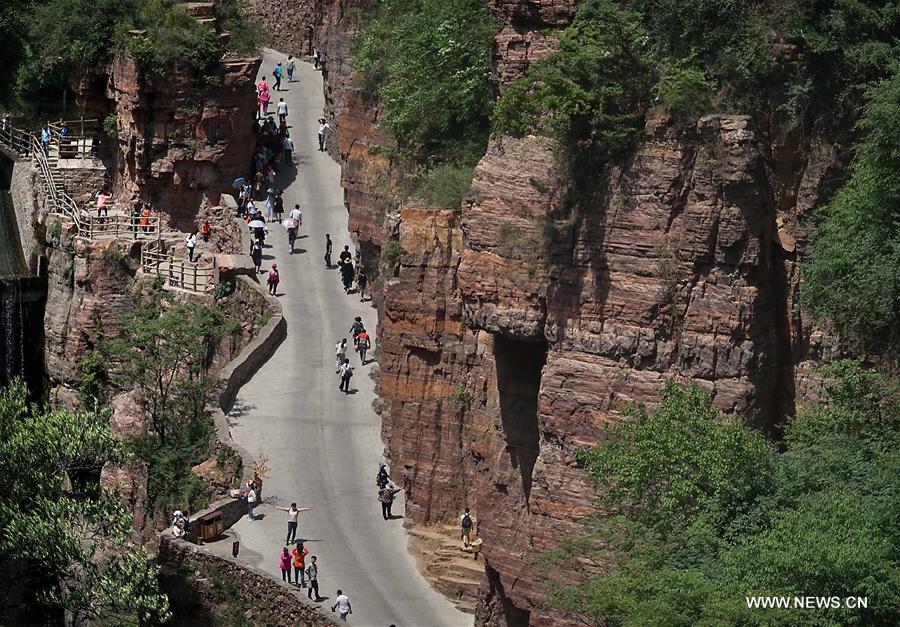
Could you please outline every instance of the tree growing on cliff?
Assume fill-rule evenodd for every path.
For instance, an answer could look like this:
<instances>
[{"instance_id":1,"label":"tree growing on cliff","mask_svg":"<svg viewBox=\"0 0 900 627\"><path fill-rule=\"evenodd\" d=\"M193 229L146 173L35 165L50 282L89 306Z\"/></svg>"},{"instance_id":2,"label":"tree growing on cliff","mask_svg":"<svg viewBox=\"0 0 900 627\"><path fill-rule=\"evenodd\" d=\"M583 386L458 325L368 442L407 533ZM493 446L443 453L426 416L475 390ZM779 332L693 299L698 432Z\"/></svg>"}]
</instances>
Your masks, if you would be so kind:
<instances>
[{"instance_id":1,"label":"tree growing on cliff","mask_svg":"<svg viewBox=\"0 0 900 627\"><path fill-rule=\"evenodd\" d=\"M174 430L193 421L203 414L207 395L211 386L208 374L208 363L215 347L225 328L224 316L217 309L194 303L172 302L158 294L147 303L141 304L123 317L121 337L106 343L104 350L114 366L112 373L122 386L138 389L153 431L163 445Z\"/></svg>"},{"instance_id":2,"label":"tree growing on cliff","mask_svg":"<svg viewBox=\"0 0 900 627\"><path fill-rule=\"evenodd\" d=\"M900 492L900 415L895 386L853 362L838 362L827 368L829 402L791 420L781 449L766 444L759 433L713 411L707 394L695 388L666 385L657 412L632 411L628 421L612 429L607 439L581 457L604 495L603 507L619 514L592 522L589 535L565 542L560 550L545 555L539 563L578 565L581 574L576 584L549 582L549 604L589 624L661 625L778 624L818 625L835 624L895 625L900 617L900 529L894 511ZM759 595L867 597L870 605L864 609L750 611L744 597Z\"/></svg>"},{"instance_id":3,"label":"tree growing on cliff","mask_svg":"<svg viewBox=\"0 0 900 627\"><path fill-rule=\"evenodd\" d=\"M166 620L169 614L167 598L159 593L157 581L158 569L150 564L144 551L135 547L122 551L131 529L131 520L116 495L105 492L99 485L99 475L104 463L123 460L123 449L108 427L108 415L96 412L49 411L27 404L27 388L22 382L17 382L0 392L0 472L4 478L0 490L0 575L5 595L0 613L4 618L17 617L16 599L21 596L33 615L65 610L77 621L81 619L99 620L108 625L117 620L146 622Z\"/></svg>"}]
</instances>

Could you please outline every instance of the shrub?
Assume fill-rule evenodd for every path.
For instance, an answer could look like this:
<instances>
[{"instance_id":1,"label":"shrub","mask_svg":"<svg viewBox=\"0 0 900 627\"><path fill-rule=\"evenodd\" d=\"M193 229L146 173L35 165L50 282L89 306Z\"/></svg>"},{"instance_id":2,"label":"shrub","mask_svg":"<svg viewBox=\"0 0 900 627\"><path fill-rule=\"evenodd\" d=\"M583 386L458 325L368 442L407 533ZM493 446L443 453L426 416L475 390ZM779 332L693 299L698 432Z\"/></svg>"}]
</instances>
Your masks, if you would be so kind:
<instances>
[{"instance_id":1,"label":"shrub","mask_svg":"<svg viewBox=\"0 0 900 627\"><path fill-rule=\"evenodd\" d=\"M418 198L432 207L449 209L458 207L462 201L471 184L474 168L466 165L446 164L441 164L430 169L421 171L415 175L406 178L401 181L401 191L407 196L412 196Z\"/></svg>"},{"instance_id":2,"label":"shrub","mask_svg":"<svg viewBox=\"0 0 900 627\"><path fill-rule=\"evenodd\" d=\"M659 80L654 87L654 91L658 105L675 116L685 118L699 115L710 110L715 88L714 83L708 79L704 71L699 67L688 62L676 62L671 63L669 67L663 69Z\"/></svg>"},{"instance_id":3,"label":"shrub","mask_svg":"<svg viewBox=\"0 0 900 627\"><path fill-rule=\"evenodd\" d=\"M102 123L104 134L109 138L118 138L118 122L116 114L110 114L104 118Z\"/></svg>"},{"instance_id":4,"label":"shrub","mask_svg":"<svg viewBox=\"0 0 900 627\"><path fill-rule=\"evenodd\" d=\"M462 384L456 384L449 396L450 401L459 411L464 412L469 410L473 401L473 394Z\"/></svg>"},{"instance_id":5,"label":"shrub","mask_svg":"<svg viewBox=\"0 0 900 627\"><path fill-rule=\"evenodd\" d=\"M378 5L378 14L363 30L356 42L354 61L364 87L380 97L384 107L381 122L398 141L425 155L441 155L473 165L483 150L487 135L492 97L490 78L492 41L498 25L483 2L476 0L386 0Z\"/></svg>"},{"instance_id":6,"label":"shrub","mask_svg":"<svg viewBox=\"0 0 900 627\"><path fill-rule=\"evenodd\" d=\"M493 132L498 135L507 134L520 135L533 132L550 132L567 148L572 159L583 170L594 170L598 161L620 156L632 147L642 127L643 113L653 84L647 33L640 24L640 16L607 0L590 0L580 4L573 22L563 33L556 53L530 67L523 78L507 86L496 106L493 117Z\"/></svg>"},{"instance_id":7,"label":"shrub","mask_svg":"<svg viewBox=\"0 0 900 627\"><path fill-rule=\"evenodd\" d=\"M858 340L868 349L880 350L900 347L900 221L897 217L897 209L900 205L900 117L897 113L897 104L900 100L900 71L872 91L868 105L858 127L865 135L852 167L850 178L829 204L818 212L819 223L803 265L804 281L801 287L801 300L815 317L832 321L845 336Z\"/></svg>"},{"instance_id":8,"label":"shrub","mask_svg":"<svg viewBox=\"0 0 900 627\"><path fill-rule=\"evenodd\" d=\"M399 265L402 257L402 248L399 241L396 239L391 239L383 249L381 257L383 263L392 269Z\"/></svg>"},{"instance_id":9,"label":"shrub","mask_svg":"<svg viewBox=\"0 0 900 627\"><path fill-rule=\"evenodd\" d=\"M200 24L183 5L178 4L171 0L150 0L142 5L137 21L148 32L143 36L127 37L126 46L140 67L151 76L160 77L170 73L174 67L198 73L208 70L209 66L219 60L223 52L219 37L210 26Z\"/></svg>"}]
</instances>

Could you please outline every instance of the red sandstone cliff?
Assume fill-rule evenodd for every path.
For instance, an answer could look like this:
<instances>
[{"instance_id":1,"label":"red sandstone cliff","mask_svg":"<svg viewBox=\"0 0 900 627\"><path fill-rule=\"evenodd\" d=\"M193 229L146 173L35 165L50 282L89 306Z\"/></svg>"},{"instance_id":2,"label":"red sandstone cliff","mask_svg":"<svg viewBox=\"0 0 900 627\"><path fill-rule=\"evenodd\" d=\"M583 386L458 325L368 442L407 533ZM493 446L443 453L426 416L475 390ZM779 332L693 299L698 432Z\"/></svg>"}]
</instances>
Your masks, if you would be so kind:
<instances>
[{"instance_id":1,"label":"red sandstone cliff","mask_svg":"<svg viewBox=\"0 0 900 627\"><path fill-rule=\"evenodd\" d=\"M340 127L339 149L349 222L368 265L375 266L389 238L398 238L402 251L399 265L382 276L379 335L379 404L393 475L406 483L408 525L453 523L466 503L478 517L486 568L475 618L480 625L558 625L565 621L540 607L542 590L529 562L567 534L579 532L579 521L598 507L598 495L572 456L574 449L591 445L628 400L652 405L665 378L692 380L711 390L718 406L767 428L818 391L809 366L834 350L822 333L808 326L795 300L799 280L797 261L808 241L810 212L827 189L838 160L824 144L778 135L771 120L734 116L708 116L684 128L660 117L647 119L643 144L627 163L612 171L592 199L571 208L564 203L568 182L549 139L536 137L493 139L476 171L469 194L459 210L438 210L411 202L397 207L388 201L393 165L376 146L386 141L378 126L378 105L353 88L348 52L358 22L350 1L315 4L316 46L327 52L326 105ZM490 5L505 25L495 39L494 77L499 89L554 48L544 29L566 25L576 3L494 0Z\"/></svg>"},{"instance_id":2,"label":"red sandstone cliff","mask_svg":"<svg viewBox=\"0 0 900 627\"><path fill-rule=\"evenodd\" d=\"M229 192L233 179L246 173L254 146L253 124L256 108L254 83L260 63L259 59L227 59L218 64L213 73L203 79L208 86L202 91L193 77L176 73L159 79L143 75L128 52L120 50L108 66L93 69L81 76L75 85L80 105L88 116L103 118L111 114L117 117L118 138L113 153L115 161L113 181L117 192L127 197L134 192L157 209L170 215L175 226L185 230L192 226L204 197L217 201L220 193Z\"/></svg>"}]
</instances>

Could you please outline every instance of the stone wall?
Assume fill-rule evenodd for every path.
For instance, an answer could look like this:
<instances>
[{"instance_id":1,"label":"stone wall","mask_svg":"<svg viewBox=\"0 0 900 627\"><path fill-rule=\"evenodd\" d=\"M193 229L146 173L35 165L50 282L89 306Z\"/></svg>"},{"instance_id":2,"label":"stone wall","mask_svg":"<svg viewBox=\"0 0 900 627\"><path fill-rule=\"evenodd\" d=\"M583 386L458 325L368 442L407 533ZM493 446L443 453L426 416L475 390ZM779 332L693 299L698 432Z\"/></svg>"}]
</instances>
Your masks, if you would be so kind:
<instances>
[{"instance_id":1,"label":"stone wall","mask_svg":"<svg viewBox=\"0 0 900 627\"><path fill-rule=\"evenodd\" d=\"M36 274L38 270L38 261L37 257L40 253L35 236L35 229L31 226L38 218L37 209L35 203L35 190L33 184L33 173L30 160L26 159L18 159L13 163L10 187L10 192L15 210L19 236L25 260L31 272Z\"/></svg>"},{"instance_id":2,"label":"stone wall","mask_svg":"<svg viewBox=\"0 0 900 627\"><path fill-rule=\"evenodd\" d=\"M197 575L183 577L180 581L191 587L192 591L208 604L217 602L209 583L209 578L228 580L237 594L227 600L229 604L233 603L240 608L244 617L252 621L257 620L265 624L324 627L338 624L331 617L323 613L319 607L308 602L303 593L255 568L238 564L231 560L210 554L200 547L164 534L160 541L159 560L164 567L182 572L194 571Z\"/></svg>"}]
</instances>

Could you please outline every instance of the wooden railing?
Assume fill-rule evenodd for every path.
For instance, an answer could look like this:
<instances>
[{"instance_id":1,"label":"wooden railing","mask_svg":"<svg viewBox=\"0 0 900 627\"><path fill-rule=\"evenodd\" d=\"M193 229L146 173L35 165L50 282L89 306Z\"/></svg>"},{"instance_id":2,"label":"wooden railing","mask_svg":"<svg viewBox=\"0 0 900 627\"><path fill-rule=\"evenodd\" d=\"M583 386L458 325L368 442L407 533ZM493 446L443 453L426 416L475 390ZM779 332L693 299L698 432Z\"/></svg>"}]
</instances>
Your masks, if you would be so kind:
<instances>
[{"instance_id":1,"label":"wooden railing","mask_svg":"<svg viewBox=\"0 0 900 627\"><path fill-rule=\"evenodd\" d=\"M216 268L214 260L212 266L202 266L179 259L175 259L173 250L164 251L160 242L150 242L142 248L141 257L141 265L144 272L149 275L154 275L164 280L163 287L181 289L201 293L213 290L215 285Z\"/></svg>"}]
</instances>

